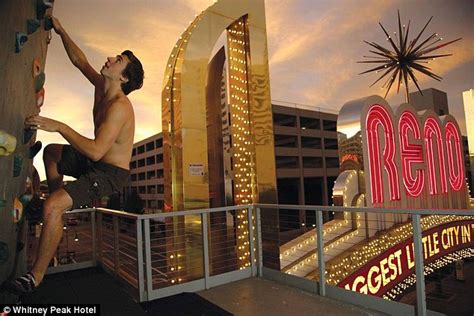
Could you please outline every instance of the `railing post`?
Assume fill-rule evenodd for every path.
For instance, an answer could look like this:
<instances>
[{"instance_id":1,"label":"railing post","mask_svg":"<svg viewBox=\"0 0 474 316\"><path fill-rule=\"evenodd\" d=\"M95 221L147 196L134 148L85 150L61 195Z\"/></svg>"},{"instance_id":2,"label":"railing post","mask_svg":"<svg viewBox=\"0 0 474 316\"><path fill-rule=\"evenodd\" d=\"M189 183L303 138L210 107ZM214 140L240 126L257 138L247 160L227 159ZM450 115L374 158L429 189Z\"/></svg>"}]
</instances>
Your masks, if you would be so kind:
<instances>
[{"instance_id":1,"label":"railing post","mask_svg":"<svg viewBox=\"0 0 474 316\"><path fill-rule=\"evenodd\" d=\"M255 259L255 250L254 252L255 246L254 240L253 221L252 216L254 207L250 205L247 209L248 213L248 219L249 243L249 250L250 254L251 266L252 276L255 276L257 272L256 270Z\"/></svg>"},{"instance_id":2,"label":"railing post","mask_svg":"<svg viewBox=\"0 0 474 316\"><path fill-rule=\"evenodd\" d=\"M318 250L318 258L319 280L319 295L324 296L326 295L326 282L325 271L324 252L323 229L322 230L323 225L322 212L321 210L315 210L316 222L316 234Z\"/></svg>"},{"instance_id":3,"label":"railing post","mask_svg":"<svg viewBox=\"0 0 474 316\"><path fill-rule=\"evenodd\" d=\"M150 230L150 220L145 218L144 223L144 232L145 242L144 247L145 245L145 254L146 284L146 291L147 297L151 297L150 296L153 290L152 277L151 256L151 251Z\"/></svg>"},{"instance_id":4,"label":"railing post","mask_svg":"<svg viewBox=\"0 0 474 316\"><path fill-rule=\"evenodd\" d=\"M97 259L99 262L101 266L102 264L102 236L103 238L102 231L103 228L102 213L100 212L97 213L97 230L98 240L96 248L97 250Z\"/></svg>"},{"instance_id":5,"label":"railing post","mask_svg":"<svg viewBox=\"0 0 474 316\"><path fill-rule=\"evenodd\" d=\"M210 276L209 267L209 253L208 232L208 222L207 213L201 213L202 232L203 238L203 253L204 273L205 289L208 289L208 281Z\"/></svg>"},{"instance_id":6,"label":"railing post","mask_svg":"<svg viewBox=\"0 0 474 316\"><path fill-rule=\"evenodd\" d=\"M120 246L119 239L119 220L118 216L114 215L113 216L113 221L114 241L114 272L117 277L119 274L119 244Z\"/></svg>"},{"instance_id":7,"label":"railing post","mask_svg":"<svg viewBox=\"0 0 474 316\"><path fill-rule=\"evenodd\" d=\"M424 267L423 259L424 257L422 243L422 231L420 221L420 214L413 214L412 219L413 230L414 252L415 262L416 280L417 306L416 311L416 315L421 316L421 315L425 316L427 314L426 307L426 294L425 290Z\"/></svg>"},{"instance_id":8,"label":"railing post","mask_svg":"<svg viewBox=\"0 0 474 316\"><path fill-rule=\"evenodd\" d=\"M91 220L91 226L92 246L92 257L93 265L96 266L97 266L97 252L96 233L96 213L95 207L91 213L90 212Z\"/></svg>"},{"instance_id":9,"label":"railing post","mask_svg":"<svg viewBox=\"0 0 474 316\"><path fill-rule=\"evenodd\" d=\"M142 302L147 300L147 293L144 288L144 280L143 257L143 237L142 220L138 219L136 222L136 236L137 258L138 287L139 295L139 301Z\"/></svg>"},{"instance_id":10,"label":"railing post","mask_svg":"<svg viewBox=\"0 0 474 316\"><path fill-rule=\"evenodd\" d=\"M260 216L261 210L259 206L256 210L256 221L257 237L257 241L258 261L258 276L261 277L263 276L262 269L263 271L263 258L262 241L262 237L261 233L262 229L261 224L261 220Z\"/></svg>"}]
</instances>

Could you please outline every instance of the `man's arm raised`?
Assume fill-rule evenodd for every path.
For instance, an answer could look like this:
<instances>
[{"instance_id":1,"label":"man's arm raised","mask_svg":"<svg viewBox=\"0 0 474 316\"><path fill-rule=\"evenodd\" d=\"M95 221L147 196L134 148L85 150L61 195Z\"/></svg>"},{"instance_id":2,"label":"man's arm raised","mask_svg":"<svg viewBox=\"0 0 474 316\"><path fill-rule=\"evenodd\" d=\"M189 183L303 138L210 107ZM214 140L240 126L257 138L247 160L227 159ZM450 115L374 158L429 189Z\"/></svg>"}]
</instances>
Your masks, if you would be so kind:
<instances>
[{"instance_id":1,"label":"man's arm raised","mask_svg":"<svg viewBox=\"0 0 474 316\"><path fill-rule=\"evenodd\" d=\"M81 135L64 123L40 116L33 116L26 119L25 124L28 127L33 127L50 132L58 132L78 151L93 161L100 161L116 141L122 127L130 117L129 105L123 102L116 102L110 106L105 115L105 119L98 129L96 135L95 139L90 139Z\"/></svg>"},{"instance_id":2,"label":"man's arm raised","mask_svg":"<svg viewBox=\"0 0 474 316\"><path fill-rule=\"evenodd\" d=\"M85 55L82 51L74 42L69 36L62 26L57 18L51 15L55 31L61 38L67 54L74 66L76 66L93 85L97 87L99 85L103 84L103 79L101 75L90 65Z\"/></svg>"}]
</instances>

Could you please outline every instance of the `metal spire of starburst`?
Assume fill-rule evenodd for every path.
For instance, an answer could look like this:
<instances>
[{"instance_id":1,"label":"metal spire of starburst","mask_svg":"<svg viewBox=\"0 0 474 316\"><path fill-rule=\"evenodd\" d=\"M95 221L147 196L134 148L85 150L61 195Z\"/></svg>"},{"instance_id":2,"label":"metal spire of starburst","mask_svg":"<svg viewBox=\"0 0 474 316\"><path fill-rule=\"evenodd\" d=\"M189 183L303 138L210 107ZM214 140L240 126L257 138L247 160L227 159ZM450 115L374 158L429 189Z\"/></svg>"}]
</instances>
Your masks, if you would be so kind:
<instances>
[{"instance_id":1,"label":"metal spire of starburst","mask_svg":"<svg viewBox=\"0 0 474 316\"><path fill-rule=\"evenodd\" d=\"M400 85L405 84L406 96L407 103L409 100L409 92L408 81L413 81L420 93L422 93L415 76L414 70L418 71L436 80L441 81L441 77L433 73L430 68L421 64L429 64L430 60L434 60L441 57L451 56L453 54L431 55L426 55L432 52L457 41L462 38L434 46L436 44L443 40L436 32L417 45L417 43L433 17L430 18L417 36L407 45L407 40L410 28L410 20L407 26L401 24L400 15L398 10L398 43L395 43L384 27L379 21L379 23L394 51L387 49L376 43L363 41L377 50L368 50L377 56L363 56L369 58L373 60L359 61L357 63L378 63L383 65L375 67L359 74L384 71L384 73L369 87L371 87L388 75L390 75L382 87L387 89L384 97L385 99L394 82L398 79L397 93L399 93ZM394 32L396 38L397 32Z\"/></svg>"}]
</instances>

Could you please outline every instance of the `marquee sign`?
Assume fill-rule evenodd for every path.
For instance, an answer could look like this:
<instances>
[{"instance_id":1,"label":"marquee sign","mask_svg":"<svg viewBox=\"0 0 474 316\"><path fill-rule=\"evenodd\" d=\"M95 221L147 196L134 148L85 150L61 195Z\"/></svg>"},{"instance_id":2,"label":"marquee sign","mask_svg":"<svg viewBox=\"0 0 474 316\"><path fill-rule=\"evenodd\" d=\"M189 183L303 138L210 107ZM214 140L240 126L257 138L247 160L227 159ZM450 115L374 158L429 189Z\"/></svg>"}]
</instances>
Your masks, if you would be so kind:
<instances>
[{"instance_id":1,"label":"marquee sign","mask_svg":"<svg viewBox=\"0 0 474 316\"><path fill-rule=\"evenodd\" d=\"M468 204L463 154L460 129L455 119L450 115L439 116L431 110L418 112L408 104L402 104L393 110L380 96L372 96L346 103L341 110L338 120L338 136L341 170L365 170L365 185L366 205L374 207L434 208L467 208Z\"/></svg>"},{"instance_id":2,"label":"marquee sign","mask_svg":"<svg viewBox=\"0 0 474 316\"><path fill-rule=\"evenodd\" d=\"M377 296L382 296L394 286L406 278L414 272L414 254L413 237L389 249L370 261L354 273L342 281L338 286L350 290L366 294ZM422 240L425 266L426 265L447 254L463 248L474 246L474 221L470 220L460 221L440 225L423 232Z\"/></svg>"}]
</instances>

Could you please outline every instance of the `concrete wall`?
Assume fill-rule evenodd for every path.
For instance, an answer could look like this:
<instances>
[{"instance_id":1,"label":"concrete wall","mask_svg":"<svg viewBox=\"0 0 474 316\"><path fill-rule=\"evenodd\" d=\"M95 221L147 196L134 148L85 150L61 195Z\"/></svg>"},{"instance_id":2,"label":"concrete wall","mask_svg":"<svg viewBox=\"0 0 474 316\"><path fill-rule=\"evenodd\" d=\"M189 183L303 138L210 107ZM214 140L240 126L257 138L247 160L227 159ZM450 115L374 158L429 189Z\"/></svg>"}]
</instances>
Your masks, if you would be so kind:
<instances>
[{"instance_id":1,"label":"concrete wall","mask_svg":"<svg viewBox=\"0 0 474 316\"><path fill-rule=\"evenodd\" d=\"M14 222L13 211L15 198L20 198L25 192L27 178L32 179L33 169L32 160L29 156L30 147L36 142L35 134L27 144L23 144L24 122L26 117L40 112L36 105L36 95L32 71L34 58L38 60L41 72L44 70L47 48L47 42L48 32L44 30L43 23L35 32L28 36L28 40L20 52L15 53L15 36L17 31L27 34L27 20L37 18L37 0L0 0L0 130L4 131L16 138L17 142L14 152L7 156L0 156L0 198L2 203L0 210L0 283L24 272L25 268L25 248L19 250L18 244L25 244L26 227L23 215L18 223ZM14 177L13 168L15 162L22 161L21 170L18 175ZM4 301L4 294L0 294L0 301Z\"/></svg>"}]
</instances>

